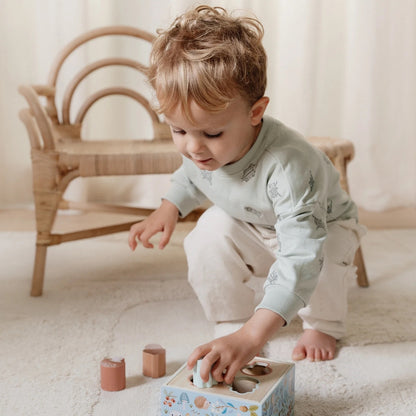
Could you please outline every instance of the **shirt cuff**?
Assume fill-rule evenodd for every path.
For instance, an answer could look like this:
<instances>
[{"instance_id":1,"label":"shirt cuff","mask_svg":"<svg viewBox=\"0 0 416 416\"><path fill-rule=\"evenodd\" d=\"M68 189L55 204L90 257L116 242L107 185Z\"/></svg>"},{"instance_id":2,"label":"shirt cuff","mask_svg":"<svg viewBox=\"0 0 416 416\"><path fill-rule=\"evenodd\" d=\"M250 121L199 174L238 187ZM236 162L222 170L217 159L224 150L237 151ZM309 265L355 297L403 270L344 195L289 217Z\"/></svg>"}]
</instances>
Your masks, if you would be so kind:
<instances>
[{"instance_id":1,"label":"shirt cuff","mask_svg":"<svg viewBox=\"0 0 416 416\"><path fill-rule=\"evenodd\" d=\"M278 314L286 321L287 326L297 314L300 309L306 306L303 300L298 296L283 286L279 285L274 285L268 287L262 300L255 310L262 309L268 309Z\"/></svg>"},{"instance_id":2,"label":"shirt cuff","mask_svg":"<svg viewBox=\"0 0 416 416\"><path fill-rule=\"evenodd\" d=\"M169 190L167 194L162 198L171 202L178 208L179 212L179 216L182 218L186 217L186 216L200 205L200 202L194 199L189 197L184 191L183 193L177 188Z\"/></svg>"}]
</instances>

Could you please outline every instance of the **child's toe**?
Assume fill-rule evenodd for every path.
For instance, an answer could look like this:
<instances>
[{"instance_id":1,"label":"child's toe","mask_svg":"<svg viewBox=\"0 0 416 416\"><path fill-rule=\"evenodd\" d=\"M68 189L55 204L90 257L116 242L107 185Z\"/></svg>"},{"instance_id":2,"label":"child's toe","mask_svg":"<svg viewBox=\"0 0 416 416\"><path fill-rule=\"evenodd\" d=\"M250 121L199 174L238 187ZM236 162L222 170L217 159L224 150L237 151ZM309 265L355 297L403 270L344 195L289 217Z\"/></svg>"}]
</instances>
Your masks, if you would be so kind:
<instances>
[{"instance_id":1,"label":"child's toe","mask_svg":"<svg viewBox=\"0 0 416 416\"><path fill-rule=\"evenodd\" d=\"M302 346L296 346L293 351L292 354L292 358L295 362L296 361L302 360L306 358L306 352L304 347Z\"/></svg>"}]
</instances>

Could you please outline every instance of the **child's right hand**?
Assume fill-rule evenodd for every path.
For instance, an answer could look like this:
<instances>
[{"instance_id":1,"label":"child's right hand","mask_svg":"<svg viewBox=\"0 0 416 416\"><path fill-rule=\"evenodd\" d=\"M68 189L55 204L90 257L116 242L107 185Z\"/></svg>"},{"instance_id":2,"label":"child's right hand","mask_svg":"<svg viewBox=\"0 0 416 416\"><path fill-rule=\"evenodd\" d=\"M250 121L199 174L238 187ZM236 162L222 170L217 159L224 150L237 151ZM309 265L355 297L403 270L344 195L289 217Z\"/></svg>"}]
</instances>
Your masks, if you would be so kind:
<instances>
[{"instance_id":1,"label":"child's right hand","mask_svg":"<svg viewBox=\"0 0 416 416\"><path fill-rule=\"evenodd\" d=\"M177 207L167 200L163 200L161 206L151 214L144 220L133 225L130 229L128 240L129 246L133 252L137 246L137 242L140 241L145 248L153 248L153 244L149 241L151 237L159 232L162 232L162 236L159 242L158 248L162 249L167 245L178 221L179 212Z\"/></svg>"}]
</instances>

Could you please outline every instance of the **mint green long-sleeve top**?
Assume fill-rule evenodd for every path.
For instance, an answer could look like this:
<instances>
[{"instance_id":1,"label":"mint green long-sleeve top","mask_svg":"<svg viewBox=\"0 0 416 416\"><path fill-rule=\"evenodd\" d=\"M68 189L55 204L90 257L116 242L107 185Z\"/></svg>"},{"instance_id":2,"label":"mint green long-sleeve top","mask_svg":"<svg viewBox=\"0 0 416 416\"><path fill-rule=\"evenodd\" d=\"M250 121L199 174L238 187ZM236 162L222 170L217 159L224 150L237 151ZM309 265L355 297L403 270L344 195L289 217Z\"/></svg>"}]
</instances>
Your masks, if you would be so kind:
<instances>
[{"instance_id":1,"label":"mint green long-sleeve top","mask_svg":"<svg viewBox=\"0 0 416 416\"><path fill-rule=\"evenodd\" d=\"M357 208L349 196L340 186L338 173L325 154L311 145L298 133L273 118L265 116L259 136L245 156L236 162L213 171L200 170L193 162L184 157L182 166L172 175L172 185L165 198L177 206L181 216L185 216L208 199L233 217L246 222L275 229L278 247L275 253L276 261L272 264L264 286L264 297L256 309L263 308L269 309L279 314L289 323L301 308L307 304L316 285L323 262L323 244L326 238L328 226L331 222L353 218L357 220Z\"/></svg>"}]
</instances>

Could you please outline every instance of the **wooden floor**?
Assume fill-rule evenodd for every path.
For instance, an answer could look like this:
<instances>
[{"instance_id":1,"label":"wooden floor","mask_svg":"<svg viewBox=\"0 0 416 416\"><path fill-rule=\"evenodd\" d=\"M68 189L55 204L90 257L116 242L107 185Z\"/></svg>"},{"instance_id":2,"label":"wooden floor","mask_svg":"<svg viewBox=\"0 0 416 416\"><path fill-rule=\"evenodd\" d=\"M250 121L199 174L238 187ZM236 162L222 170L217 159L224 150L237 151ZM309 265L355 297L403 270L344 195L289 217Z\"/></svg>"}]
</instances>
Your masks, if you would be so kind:
<instances>
[{"instance_id":1,"label":"wooden floor","mask_svg":"<svg viewBox=\"0 0 416 416\"><path fill-rule=\"evenodd\" d=\"M135 216L103 213L83 213L68 211L62 211L57 220L55 226L55 231L65 232L74 229L74 219L76 219L76 229L82 229L125 222L134 220ZM360 222L370 228L416 228L416 208L407 208L405 209L399 209L386 212L369 212L364 210L360 210ZM0 209L0 231L35 231L35 218L33 209Z\"/></svg>"}]
</instances>

